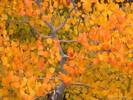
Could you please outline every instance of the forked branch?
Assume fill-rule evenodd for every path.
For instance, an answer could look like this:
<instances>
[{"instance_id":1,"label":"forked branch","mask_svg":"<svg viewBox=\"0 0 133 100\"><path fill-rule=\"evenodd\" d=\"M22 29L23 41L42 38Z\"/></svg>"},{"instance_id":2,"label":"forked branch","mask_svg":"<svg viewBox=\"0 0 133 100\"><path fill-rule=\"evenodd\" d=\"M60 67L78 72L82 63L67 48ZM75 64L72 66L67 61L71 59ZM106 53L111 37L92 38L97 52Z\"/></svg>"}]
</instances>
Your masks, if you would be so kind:
<instances>
[{"instance_id":1,"label":"forked branch","mask_svg":"<svg viewBox=\"0 0 133 100\"><path fill-rule=\"evenodd\" d=\"M63 27L64 27L72 12L76 7L77 6L73 6L73 8L69 11L67 16L66 16L64 21L55 29L56 33L58 31Z\"/></svg>"}]
</instances>

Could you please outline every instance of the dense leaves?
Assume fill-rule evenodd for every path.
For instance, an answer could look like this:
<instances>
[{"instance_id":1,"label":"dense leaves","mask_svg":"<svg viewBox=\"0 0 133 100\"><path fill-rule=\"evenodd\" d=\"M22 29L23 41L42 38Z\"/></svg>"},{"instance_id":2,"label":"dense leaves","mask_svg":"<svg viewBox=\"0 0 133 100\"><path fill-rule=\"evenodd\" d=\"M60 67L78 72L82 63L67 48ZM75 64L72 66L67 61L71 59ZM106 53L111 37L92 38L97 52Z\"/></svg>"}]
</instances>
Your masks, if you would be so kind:
<instances>
[{"instance_id":1,"label":"dense leaves","mask_svg":"<svg viewBox=\"0 0 133 100\"><path fill-rule=\"evenodd\" d=\"M44 99L60 100L58 96L63 94L63 98L69 100L122 100L125 98L128 100L133 99L133 83L132 79L133 71L133 26L132 22L133 18L133 3L128 1L120 0L1 0L0 3L0 100L33 100Z\"/></svg>"}]
</instances>

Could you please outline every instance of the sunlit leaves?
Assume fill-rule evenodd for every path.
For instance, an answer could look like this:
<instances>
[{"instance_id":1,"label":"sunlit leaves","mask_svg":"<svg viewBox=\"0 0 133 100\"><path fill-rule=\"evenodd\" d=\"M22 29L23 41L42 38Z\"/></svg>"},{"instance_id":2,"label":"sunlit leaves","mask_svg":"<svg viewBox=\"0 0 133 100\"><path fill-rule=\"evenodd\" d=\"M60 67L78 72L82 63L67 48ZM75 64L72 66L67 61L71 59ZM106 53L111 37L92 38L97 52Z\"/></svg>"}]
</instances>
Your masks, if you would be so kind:
<instances>
[{"instance_id":1,"label":"sunlit leaves","mask_svg":"<svg viewBox=\"0 0 133 100\"><path fill-rule=\"evenodd\" d=\"M91 4L90 0L81 0L83 3L83 8L85 11L86 12L92 11L91 10Z\"/></svg>"},{"instance_id":2,"label":"sunlit leaves","mask_svg":"<svg viewBox=\"0 0 133 100\"><path fill-rule=\"evenodd\" d=\"M132 85L130 81L131 80L128 74L133 74L133 33L133 26L132 22L133 18L132 12L133 10L132 3L126 3L122 0L116 0L114 1L108 0L43 0L5 0L0 2L0 99L12 99L23 100L32 100L37 97L45 96L53 90L62 82L64 83L68 90L65 96L68 100L71 99L86 99L84 100L93 99L110 99L111 96L132 96ZM51 30L53 27L49 28L49 24L55 26L55 29L65 20L70 11L73 7L73 4L75 7L72 12L69 16L65 24L61 29L56 32L56 36L53 36L55 30ZM87 84L91 84L89 89L81 85L80 87L76 86L71 90L71 84L76 83L74 82L79 82ZM71 42L70 40L76 40Z\"/></svg>"},{"instance_id":3,"label":"sunlit leaves","mask_svg":"<svg viewBox=\"0 0 133 100\"><path fill-rule=\"evenodd\" d=\"M63 74L64 73L60 73L60 77L66 85L70 84L72 81L72 80L71 76Z\"/></svg>"}]
</instances>

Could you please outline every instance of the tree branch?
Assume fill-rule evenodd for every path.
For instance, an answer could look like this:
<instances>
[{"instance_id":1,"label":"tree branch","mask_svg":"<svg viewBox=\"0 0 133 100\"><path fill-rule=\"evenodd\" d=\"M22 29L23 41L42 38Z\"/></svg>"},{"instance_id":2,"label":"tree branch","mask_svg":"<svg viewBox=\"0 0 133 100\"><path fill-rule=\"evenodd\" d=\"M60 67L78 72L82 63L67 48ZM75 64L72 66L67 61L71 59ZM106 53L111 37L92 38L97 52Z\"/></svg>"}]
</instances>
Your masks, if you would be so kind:
<instances>
[{"instance_id":1,"label":"tree branch","mask_svg":"<svg viewBox=\"0 0 133 100\"><path fill-rule=\"evenodd\" d=\"M35 0L35 1L39 7L40 9L41 7L39 0Z\"/></svg>"},{"instance_id":2,"label":"tree branch","mask_svg":"<svg viewBox=\"0 0 133 100\"><path fill-rule=\"evenodd\" d=\"M58 40L61 42L71 43L72 42L79 42L76 40Z\"/></svg>"},{"instance_id":3,"label":"tree branch","mask_svg":"<svg viewBox=\"0 0 133 100\"><path fill-rule=\"evenodd\" d=\"M51 29L52 33L56 30L55 29L53 25L49 22L48 23L45 19L43 22ZM42 7L39 1L37 0L35 0L35 1L39 7L40 12L41 11L40 15L42 15L43 14L41 8Z\"/></svg>"},{"instance_id":4,"label":"tree branch","mask_svg":"<svg viewBox=\"0 0 133 100\"><path fill-rule=\"evenodd\" d=\"M46 36L42 34L41 33L41 37L45 39L49 38L53 38L53 36Z\"/></svg>"},{"instance_id":5,"label":"tree branch","mask_svg":"<svg viewBox=\"0 0 133 100\"><path fill-rule=\"evenodd\" d=\"M64 27L67 21L70 16L70 15L72 12L76 7L76 6L77 5L73 6L73 8L69 11L67 16L65 18L64 22L62 22L60 26L58 26L55 30L56 32L62 28L63 27Z\"/></svg>"},{"instance_id":6,"label":"tree branch","mask_svg":"<svg viewBox=\"0 0 133 100\"><path fill-rule=\"evenodd\" d=\"M45 20L43 22L49 27L52 32L51 36L52 35L53 36L49 37L49 36L45 38L54 38L55 38L59 40L59 38L57 36L57 31L58 31L63 27L64 27L67 21L70 16L70 15L72 12L76 7L77 6L73 5L73 8L69 11L67 16L65 18L64 22L63 22L56 28L55 29L54 25L52 25L51 21L50 23ZM51 95L49 99L52 100L50 99L55 100L63 100L63 95L65 87L64 83L62 80L61 83L58 87L57 85L56 89L53 91L54 92L49 94ZM60 65L62 70L61 71L63 74L64 72L64 67L63 67L67 57L69 56L65 55L62 47L59 41L59 51L61 56ZM36 3L39 5L38 1L39 2L40 1L36 0ZM39 6L40 9L41 11L41 6ZM41 13L42 15L42 12Z\"/></svg>"},{"instance_id":7,"label":"tree branch","mask_svg":"<svg viewBox=\"0 0 133 100\"><path fill-rule=\"evenodd\" d=\"M55 30L54 26L50 23L44 20L43 22L48 25L48 27L52 30L50 31L55 32Z\"/></svg>"},{"instance_id":8,"label":"tree branch","mask_svg":"<svg viewBox=\"0 0 133 100\"><path fill-rule=\"evenodd\" d=\"M87 87L87 88L91 87L87 84L81 83L71 83L73 84L69 84L72 85L83 86Z\"/></svg>"}]
</instances>

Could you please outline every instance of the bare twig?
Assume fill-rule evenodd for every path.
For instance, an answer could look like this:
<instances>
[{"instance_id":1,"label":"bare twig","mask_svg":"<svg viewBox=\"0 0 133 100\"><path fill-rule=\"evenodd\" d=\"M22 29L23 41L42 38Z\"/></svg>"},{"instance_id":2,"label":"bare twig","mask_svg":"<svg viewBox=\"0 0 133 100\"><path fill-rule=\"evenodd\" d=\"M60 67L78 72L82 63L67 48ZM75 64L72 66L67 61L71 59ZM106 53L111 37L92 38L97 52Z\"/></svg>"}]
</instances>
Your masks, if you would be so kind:
<instances>
[{"instance_id":1,"label":"bare twig","mask_svg":"<svg viewBox=\"0 0 133 100\"><path fill-rule=\"evenodd\" d=\"M37 80L44 80L46 78L42 77L38 77ZM54 80L55 78L56 77L52 77L48 80Z\"/></svg>"},{"instance_id":2,"label":"bare twig","mask_svg":"<svg viewBox=\"0 0 133 100\"><path fill-rule=\"evenodd\" d=\"M35 0L35 1L39 7L40 9L41 5L40 3L39 0Z\"/></svg>"},{"instance_id":3,"label":"bare twig","mask_svg":"<svg viewBox=\"0 0 133 100\"><path fill-rule=\"evenodd\" d=\"M50 28L53 33L55 30L54 26L50 23L52 22L47 22L46 20L42 21ZM42 7L38 0L35 0L35 1L39 7L40 11L41 11L40 15L44 14L43 13L41 9Z\"/></svg>"},{"instance_id":4,"label":"bare twig","mask_svg":"<svg viewBox=\"0 0 133 100\"><path fill-rule=\"evenodd\" d=\"M52 32L56 31L55 30L54 26L50 23L44 20L43 22L48 25Z\"/></svg>"},{"instance_id":5,"label":"bare twig","mask_svg":"<svg viewBox=\"0 0 133 100\"><path fill-rule=\"evenodd\" d=\"M71 83L73 84L69 84L72 85L83 86L87 87L87 88L91 87L87 84L81 83Z\"/></svg>"},{"instance_id":6,"label":"bare twig","mask_svg":"<svg viewBox=\"0 0 133 100\"><path fill-rule=\"evenodd\" d=\"M58 40L61 42L65 42L69 43L74 42L79 42L76 40Z\"/></svg>"},{"instance_id":7,"label":"bare twig","mask_svg":"<svg viewBox=\"0 0 133 100\"><path fill-rule=\"evenodd\" d=\"M76 7L75 5L69 12L67 16L65 18L64 22L62 22L60 26L58 26L55 30L56 32L62 28L63 27L64 27L67 21L70 16L70 15L72 12Z\"/></svg>"},{"instance_id":8,"label":"bare twig","mask_svg":"<svg viewBox=\"0 0 133 100\"><path fill-rule=\"evenodd\" d=\"M41 33L41 37L45 39L49 38L53 38L53 36L46 36L42 34Z\"/></svg>"}]
</instances>

